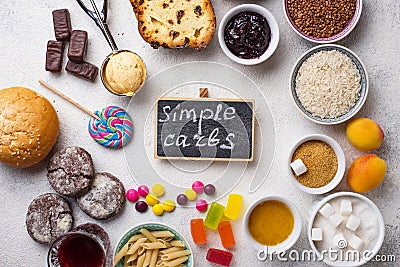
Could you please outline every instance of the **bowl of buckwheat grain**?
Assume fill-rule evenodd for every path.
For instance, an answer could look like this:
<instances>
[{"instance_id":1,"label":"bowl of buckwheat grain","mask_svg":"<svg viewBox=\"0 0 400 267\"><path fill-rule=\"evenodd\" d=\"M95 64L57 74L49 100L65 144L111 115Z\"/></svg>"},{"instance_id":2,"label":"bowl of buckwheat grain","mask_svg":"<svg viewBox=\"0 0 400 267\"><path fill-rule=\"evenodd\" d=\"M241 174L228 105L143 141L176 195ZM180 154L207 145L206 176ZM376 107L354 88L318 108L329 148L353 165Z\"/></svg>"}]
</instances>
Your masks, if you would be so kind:
<instances>
[{"instance_id":1,"label":"bowl of buckwheat grain","mask_svg":"<svg viewBox=\"0 0 400 267\"><path fill-rule=\"evenodd\" d=\"M355 27L362 13L362 0L344 0L340 1L334 0L315 0L311 1L307 0L284 0L283 3L284 7L283 7L286 18L289 24L296 33L306 40L316 43L331 43L340 40L348 35Z\"/></svg>"}]
</instances>

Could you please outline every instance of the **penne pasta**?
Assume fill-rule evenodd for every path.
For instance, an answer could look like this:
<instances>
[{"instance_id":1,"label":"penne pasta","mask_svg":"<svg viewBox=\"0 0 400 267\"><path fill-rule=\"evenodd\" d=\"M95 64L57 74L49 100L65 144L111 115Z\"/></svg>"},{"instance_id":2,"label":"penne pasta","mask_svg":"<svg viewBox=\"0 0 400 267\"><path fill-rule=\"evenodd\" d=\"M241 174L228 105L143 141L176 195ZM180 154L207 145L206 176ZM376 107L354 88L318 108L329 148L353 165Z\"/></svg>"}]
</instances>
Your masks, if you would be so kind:
<instances>
[{"instance_id":1,"label":"penne pasta","mask_svg":"<svg viewBox=\"0 0 400 267\"><path fill-rule=\"evenodd\" d=\"M140 238L144 238L145 236L142 234L137 234L133 236L128 240L127 244L128 243L132 243L131 244L140 239Z\"/></svg>"},{"instance_id":2,"label":"penne pasta","mask_svg":"<svg viewBox=\"0 0 400 267\"><path fill-rule=\"evenodd\" d=\"M167 241L170 241L174 239L174 237L172 236L167 237L163 238Z\"/></svg>"},{"instance_id":3,"label":"penne pasta","mask_svg":"<svg viewBox=\"0 0 400 267\"><path fill-rule=\"evenodd\" d=\"M162 231L150 231L144 228L140 230L140 234L137 234L131 237L125 245L118 251L114 257L114 267L122 260L123 266L126 267L134 267L132 266L141 267L183 267L187 265L183 264L188 260L190 254L189 250L185 249L185 244L179 240L174 240L175 236L172 232L166 230Z\"/></svg>"},{"instance_id":4,"label":"penne pasta","mask_svg":"<svg viewBox=\"0 0 400 267\"><path fill-rule=\"evenodd\" d=\"M142 246L139 246L147 240L147 238L141 238L137 240L129 249L126 254L129 255L133 254Z\"/></svg>"},{"instance_id":5,"label":"penne pasta","mask_svg":"<svg viewBox=\"0 0 400 267\"><path fill-rule=\"evenodd\" d=\"M158 242L156 238L151 232L146 229L144 229L144 228L140 230L141 233L152 242L154 242L152 243Z\"/></svg>"},{"instance_id":6,"label":"penne pasta","mask_svg":"<svg viewBox=\"0 0 400 267\"><path fill-rule=\"evenodd\" d=\"M158 241L159 242L165 245L167 247L165 248L169 248L173 246L170 244L171 243L163 239L157 239Z\"/></svg>"},{"instance_id":7,"label":"penne pasta","mask_svg":"<svg viewBox=\"0 0 400 267\"><path fill-rule=\"evenodd\" d=\"M185 245L182 241L178 240L173 240L169 243L173 246L176 247L180 247L184 248L185 246Z\"/></svg>"},{"instance_id":8,"label":"penne pasta","mask_svg":"<svg viewBox=\"0 0 400 267\"><path fill-rule=\"evenodd\" d=\"M163 231L152 231L153 236L155 236L157 238L166 238L170 237L174 238L174 234L172 232L165 230Z\"/></svg>"},{"instance_id":9,"label":"penne pasta","mask_svg":"<svg viewBox=\"0 0 400 267\"><path fill-rule=\"evenodd\" d=\"M135 253L129 256L130 257L124 257L127 258L127 263L129 263L136 260L138 258L138 254L136 251Z\"/></svg>"},{"instance_id":10,"label":"penne pasta","mask_svg":"<svg viewBox=\"0 0 400 267\"><path fill-rule=\"evenodd\" d=\"M146 250L145 257L143 265L143 267L148 267L150 264L151 256L152 254L152 250L148 249L150 250Z\"/></svg>"},{"instance_id":11,"label":"penne pasta","mask_svg":"<svg viewBox=\"0 0 400 267\"><path fill-rule=\"evenodd\" d=\"M181 257L173 260L169 262L167 262L163 265L166 267L175 267L188 260L188 256L183 256L185 257Z\"/></svg>"},{"instance_id":12,"label":"penne pasta","mask_svg":"<svg viewBox=\"0 0 400 267\"><path fill-rule=\"evenodd\" d=\"M146 249L141 246L140 246L138 250L138 254L139 256L146 252Z\"/></svg>"},{"instance_id":13,"label":"penne pasta","mask_svg":"<svg viewBox=\"0 0 400 267\"><path fill-rule=\"evenodd\" d=\"M182 251L178 251L163 255L162 257L161 255L161 260L171 260L185 256L189 255L190 253L190 251L188 250L180 250Z\"/></svg>"},{"instance_id":14,"label":"penne pasta","mask_svg":"<svg viewBox=\"0 0 400 267\"><path fill-rule=\"evenodd\" d=\"M163 255L178 251L183 250L183 248L176 247L172 247L167 249L161 250L158 252L162 255Z\"/></svg>"},{"instance_id":15,"label":"penne pasta","mask_svg":"<svg viewBox=\"0 0 400 267\"><path fill-rule=\"evenodd\" d=\"M116 255L115 255L113 263L113 266L117 265L118 263L124 256L127 252L128 251L129 243L126 243Z\"/></svg>"},{"instance_id":16,"label":"penne pasta","mask_svg":"<svg viewBox=\"0 0 400 267\"><path fill-rule=\"evenodd\" d=\"M156 265L156 264L158 257L159 254L158 249L154 249L153 251L152 249L152 252L149 266L151 267L155 267Z\"/></svg>"},{"instance_id":17,"label":"penne pasta","mask_svg":"<svg viewBox=\"0 0 400 267\"><path fill-rule=\"evenodd\" d=\"M145 258L145 254L143 254L139 256L137 260L137 266L139 267L143 267L143 265Z\"/></svg>"},{"instance_id":18,"label":"penne pasta","mask_svg":"<svg viewBox=\"0 0 400 267\"><path fill-rule=\"evenodd\" d=\"M164 243L157 242L155 243L144 243L140 245L145 249L155 249L166 248L166 245L162 244Z\"/></svg>"}]
</instances>

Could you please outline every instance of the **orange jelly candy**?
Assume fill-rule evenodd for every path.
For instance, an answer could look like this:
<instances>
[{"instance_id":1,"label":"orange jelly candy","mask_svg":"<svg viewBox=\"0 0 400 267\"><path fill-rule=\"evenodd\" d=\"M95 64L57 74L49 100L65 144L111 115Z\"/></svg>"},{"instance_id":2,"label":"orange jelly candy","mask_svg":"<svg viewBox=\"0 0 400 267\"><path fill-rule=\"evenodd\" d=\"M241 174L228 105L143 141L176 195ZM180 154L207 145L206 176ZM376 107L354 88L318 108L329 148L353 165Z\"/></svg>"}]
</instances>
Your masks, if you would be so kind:
<instances>
[{"instance_id":1,"label":"orange jelly candy","mask_svg":"<svg viewBox=\"0 0 400 267\"><path fill-rule=\"evenodd\" d=\"M205 228L203 219L199 218L197 219L192 219L190 224L191 230L191 235L194 243L199 244L205 244L207 241Z\"/></svg>"},{"instance_id":2,"label":"orange jelly candy","mask_svg":"<svg viewBox=\"0 0 400 267\"><path fill-rule=\"evenodd\" d=\"M224 248L228 248L231 247L235 245L235 241L231 226L230 222L228 221L224 221L220 223L218 227L218 230L222 244Z\"/></svg>"}]
</instances>

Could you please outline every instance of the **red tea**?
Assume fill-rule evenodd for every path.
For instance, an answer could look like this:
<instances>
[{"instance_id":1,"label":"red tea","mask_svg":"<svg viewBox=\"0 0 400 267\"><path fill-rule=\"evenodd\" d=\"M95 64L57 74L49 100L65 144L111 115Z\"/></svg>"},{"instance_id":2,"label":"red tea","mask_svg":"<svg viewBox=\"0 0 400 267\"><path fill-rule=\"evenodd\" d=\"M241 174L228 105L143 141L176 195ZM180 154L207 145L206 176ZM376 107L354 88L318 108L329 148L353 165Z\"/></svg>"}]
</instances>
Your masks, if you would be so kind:
<instances>
[{"instance_id":1,"label":"red tea","mask_svg":"<svg viewBox=\"0 0 400 267\"><path fill-rule=\"evenodd\" d=\"M105 260L105 256L104 251L98 242L92 238L86 235L80 234L73 234L62 241L58 251L58 256L59 262L61 267L102 267Z\"/></svg>"}]
</instances>

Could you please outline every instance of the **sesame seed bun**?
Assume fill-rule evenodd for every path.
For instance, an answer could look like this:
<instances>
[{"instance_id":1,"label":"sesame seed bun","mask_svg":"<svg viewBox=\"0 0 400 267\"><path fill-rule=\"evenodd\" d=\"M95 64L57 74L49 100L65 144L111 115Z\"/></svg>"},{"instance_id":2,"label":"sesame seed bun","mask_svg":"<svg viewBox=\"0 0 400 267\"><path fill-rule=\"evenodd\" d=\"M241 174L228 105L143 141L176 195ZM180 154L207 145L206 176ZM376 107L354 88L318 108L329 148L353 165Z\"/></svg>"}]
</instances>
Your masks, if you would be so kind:
<instances>
[{"instance_id":1,"label":"sesame seed bun","mask_svg":"<svg viewBox=\"0 0 400 267\"><path fill-rule=\"evenodd\" d=\"M21 87L14 87L4 89L0 91L0 162L10 165L17 168L23 168L31 166L43 160L49 153L56 141L59 131L59 121L55 110L48 100L34 91Z\"/></svg>"}]
</instances>

